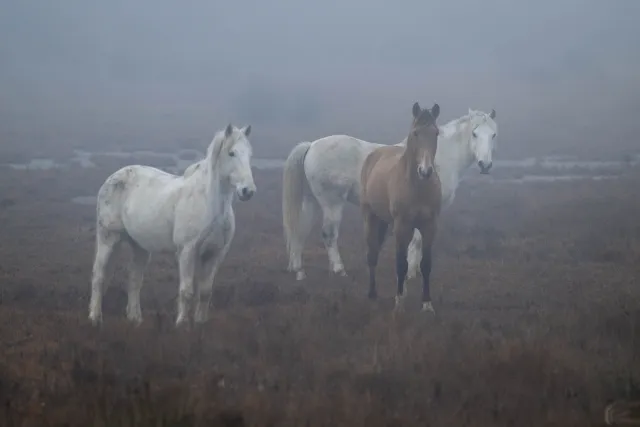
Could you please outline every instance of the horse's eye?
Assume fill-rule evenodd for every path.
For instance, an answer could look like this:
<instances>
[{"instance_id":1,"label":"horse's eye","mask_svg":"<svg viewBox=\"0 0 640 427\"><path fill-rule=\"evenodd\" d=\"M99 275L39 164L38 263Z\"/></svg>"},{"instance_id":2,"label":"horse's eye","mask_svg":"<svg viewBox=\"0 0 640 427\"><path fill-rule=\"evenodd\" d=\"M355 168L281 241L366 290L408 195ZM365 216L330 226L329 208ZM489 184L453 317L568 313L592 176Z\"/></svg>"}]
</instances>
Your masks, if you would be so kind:
<instances>
[{"instance_id":1,"label":"horse's eye","mask_svg":"<svg viewBox=\"0 0 640 427\"><path fill-rule=\"evenodd\" d=\"M476 137L477 139L477 135L475 131L472 132L473 137Z\"/></svg>"},{"instance_id":2,"label":"horse's eye","mask_svg":"<svg viewBox=\"0 0 640 427\"><path fill-rule=\"evenodd\" d=\"M496 133L494 133L492 137L493 140L496 136Z\"/></svg>"},{"instance_id":3,"label":"horse's eye","mask_svg":"<svg viewBox=\"0 0 640 427\"><path fill-rule=\"evenodd\" d=\"M235 156L235 152L234 151L230 151L229 154L230 157L234 157Z\"/></svg>"}]
</instances>

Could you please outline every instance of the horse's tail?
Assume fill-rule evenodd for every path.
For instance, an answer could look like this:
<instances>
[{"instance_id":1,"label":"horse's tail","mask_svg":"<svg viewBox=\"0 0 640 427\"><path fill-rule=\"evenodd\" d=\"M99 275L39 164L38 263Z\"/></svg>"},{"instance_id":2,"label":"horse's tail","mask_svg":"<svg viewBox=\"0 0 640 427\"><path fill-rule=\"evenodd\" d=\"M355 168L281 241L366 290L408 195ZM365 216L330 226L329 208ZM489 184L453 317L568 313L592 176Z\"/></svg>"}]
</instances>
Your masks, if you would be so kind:
<instances>
[{"instance_id":1,"label":"horse's tail","mask_svg":"<svg viewBox=\"0 0 640 427\"><path fill-rule=\"evenodd\" d=\"M304 141L297 144L289 154L284 164L283 173L282 205L284 236L288 253L291 254L292 245L299 241L301 232L305 233L305 230L301 230L302 226L301 215L305 193L310 194L310 190L304 168L304 159L312 143Z\"/></svg>"}]
</instances>

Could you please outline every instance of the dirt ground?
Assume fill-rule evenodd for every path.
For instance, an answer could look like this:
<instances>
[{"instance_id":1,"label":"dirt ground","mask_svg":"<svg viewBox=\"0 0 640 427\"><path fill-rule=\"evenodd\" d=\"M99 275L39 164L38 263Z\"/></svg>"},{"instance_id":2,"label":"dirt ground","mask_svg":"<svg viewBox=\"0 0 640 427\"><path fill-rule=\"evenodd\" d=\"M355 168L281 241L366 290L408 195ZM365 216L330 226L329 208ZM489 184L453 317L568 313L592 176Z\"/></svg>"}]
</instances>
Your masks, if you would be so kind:
<instances>
[{"instance_id":1,"label":"dirt ground","mask_svg":"<svg viewBox=\"0 0 640 427\"><path fill-rule=\"evenodd\" d=\"M281 222L280 171L255 171L258 194L249 202L235 202L237 229L232 248L217 277L211 320L199 329L174 330L177 268L171 255L155 255L148 268L142 295L143 324L136 328L125 321L127 249L115 257L104 304L104 326L95 329L87 322L90 274L93 257L95 206L70 204L71 197L93 195L113 168L102 165L97 168L23 172L0 167L0 421L3 426L390 426L572 426L601 425L604 406L612 400L640 395L640 175L637 171L617 180L524 185L474 182L463 183L452 206L443 213L435 248L432 291L437 317L420 312L418 280L410 283L406 314L392 316L395 281L390 239L386 243L379 265L379 301L367 300L367 277L361 221L355 206L347 209L339 243L349 277L330 276L326 254L317 228L304 253L308 279L299 283L287 272Z\"/></svg>"}]
</instances>

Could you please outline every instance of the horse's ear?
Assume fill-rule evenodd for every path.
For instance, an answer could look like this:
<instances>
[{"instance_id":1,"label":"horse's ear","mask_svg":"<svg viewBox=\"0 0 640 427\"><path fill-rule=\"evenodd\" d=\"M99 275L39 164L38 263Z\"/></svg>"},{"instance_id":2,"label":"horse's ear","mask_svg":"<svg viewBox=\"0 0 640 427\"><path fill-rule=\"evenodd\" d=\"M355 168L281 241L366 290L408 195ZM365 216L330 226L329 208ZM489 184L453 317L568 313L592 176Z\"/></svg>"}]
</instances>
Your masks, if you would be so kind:
<instances>
[{"instance_id":1,"label":"horse's ear","mask_svg":"<svg viewBox=\"0 0 640 427\"><path fill-rule=\"evenodd\" d=\"M488 116L492 119L495 119L496 115L496 113L495 109L492 109L490 115Z\"/></svg>"},{"instance_id":2,"label":"horse's ear","mask_svg":"<svg viewBox=\"0 0 640 427\"><path fill-rule=\"evenodd\" d=\"M422 110L421 109L418 102L413 103L412 112L414 119L418 119L420 116Z\"/></svg>"},{"instance_id":3,"label":"horse's ear","mask_svg":"<svg viewBox=\"0 0 640 427\"><path fill-rule=\"evenodd\" d=\"M243 132L247 138L250 135L251 131L251 125L248 125L243 128Z\"/></svg>"},{"instance_id":4,"label":"horse's ear","mask_svg":"<svg viewBox=\"0 0 640 427\"><path fill-rule=\"evenodd\" d=\"M431 114L433 118L434 122L438 117L440 113L440 109L439 104L435 103L431 109Z\"/></svg>"},{"instance_id":5,"label":"horse's ear","mask_svg":"<svg viewBox=\"0 0 640 427\"><path fill-rule=\"evenodd\" d=\"M225 130L225 136L226 138L230 137L233 132L233 127L231 123L229 123Z\"/></svg>"}]
</instances>

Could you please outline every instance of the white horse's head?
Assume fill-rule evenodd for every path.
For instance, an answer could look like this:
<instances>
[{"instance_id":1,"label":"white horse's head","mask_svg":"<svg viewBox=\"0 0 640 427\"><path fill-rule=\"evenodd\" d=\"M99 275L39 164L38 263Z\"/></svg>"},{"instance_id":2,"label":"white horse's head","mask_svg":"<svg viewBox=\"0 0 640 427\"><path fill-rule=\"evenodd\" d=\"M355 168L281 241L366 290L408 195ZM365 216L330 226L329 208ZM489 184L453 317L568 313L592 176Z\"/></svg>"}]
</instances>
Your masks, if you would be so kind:
<instances>
[{"instance_id":1,"label":"white horse's head","mask_svg":"<svg viewBox=\"0 0 640 427\"><path fill-rule=\"evenodd\" d=\"M221 179L227 179L230 186L235 189L236 193L241 201L247 201L256 193L256 186L254 182L250 161L252 154L252 148L248 138L251 132L251 125L246 126L241 129L229 124L224 131L219 133L210 146L212 150L216 150L216 154L212 156L213 168L217 169Z\"/></svg>"},{"instance_id":2,"label":"white horse's head","mask_svg":"<svg viewBox=\"0 0 640 427\"><path fill-rule=\"evenodd\" d=\"M496 147L498 127L495 121L496 113L493 109L489 114L479 111L469 109L469 124L470 128L469 147L474 156L482 174L488 174L492 166L492 154Z\"/></svg>"}]
</instances>

